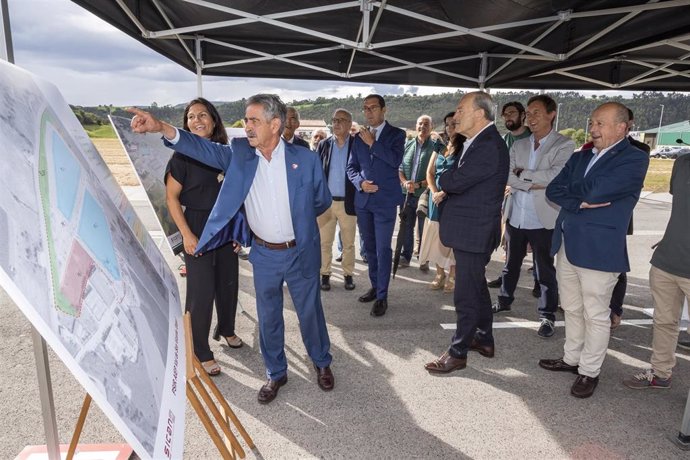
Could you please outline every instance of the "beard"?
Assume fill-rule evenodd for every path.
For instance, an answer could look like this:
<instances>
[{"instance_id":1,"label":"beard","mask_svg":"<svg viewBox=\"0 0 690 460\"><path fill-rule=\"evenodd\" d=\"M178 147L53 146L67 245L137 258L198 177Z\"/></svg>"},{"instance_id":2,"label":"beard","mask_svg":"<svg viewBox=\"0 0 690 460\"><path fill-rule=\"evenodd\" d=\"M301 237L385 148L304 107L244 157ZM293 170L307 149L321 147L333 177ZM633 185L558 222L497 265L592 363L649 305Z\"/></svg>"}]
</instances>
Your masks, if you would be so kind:
<instances>
[{"instance_id":1,"label":"beard","mask_svg":"<svg viewBox=\"0 0 690 460\"><path fill-rule=\"evenodd\" d=\"M520 122L519 121L509 120L505 122L505 126L509 131L513 131L518 129L522 126Z\"/></svg>"}]
</instances>

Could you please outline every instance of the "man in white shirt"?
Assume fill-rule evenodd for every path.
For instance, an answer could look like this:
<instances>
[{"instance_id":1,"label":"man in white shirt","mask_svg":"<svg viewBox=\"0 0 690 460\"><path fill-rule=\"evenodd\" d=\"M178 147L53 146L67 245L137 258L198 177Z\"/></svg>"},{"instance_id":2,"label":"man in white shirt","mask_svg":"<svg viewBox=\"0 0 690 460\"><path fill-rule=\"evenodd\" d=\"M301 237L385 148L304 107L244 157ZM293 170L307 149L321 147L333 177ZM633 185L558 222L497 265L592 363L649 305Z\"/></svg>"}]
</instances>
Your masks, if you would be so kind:
<instances>
[{"instance_id":1,"label":"man in white shirt","mask_svg":"<svg viewBox=\"0 0 690 460\"><path fill-rule=\"evenodd\" d=\"M504 212L507 219L505 232L507 259L502 274L501 289L497 300L492 309L494 313L510 310L528 244L532 247L535 264L535 275L541 287L538 307L541 324L538 331L540 337L545 338L553 336L555 319L558 303L558 287L553 258L550 253L553 230L558 213L558 207L546 199L545 190L550 181L557 176L576 148L572 140L554 131L553 124L557 114L557 104L550 96L543 94L530 98L526 112L527 122L532 134L528 137L516 140L510 149L510 170L508 180L510 193Z\"/></svg>"},{"instance_id":2,"label":"man in white shirt","mask_svg":"<svg viewBox=\"0 0 690 460\"><path fill-rule=\"evenodd\" d=\"M329 338L320 297L319 280L320 254L320 240L316 218L331 206L331 198L318 157L307 148L290 144L280 139L288 110L276 95L261 94L250 97L247 102L245 118L246 138L235 138L230 145L217 144L173 127L138 109L129 109L137 116L131 121L134 132L162 132L168 146L173 146L177 151L223 171L225 176L217 201L197 245L197 254L229 243L235 238L237 225L243 220L242 208L246 213L246 220L253 234L252 248L249 259L253 266L261 353L267 369L268 382L258 392L258 403L266 404L274 400L280 387L287 383L287 361L284 350L283 281L287 283L299 321L304 344L315 368L318 386L326 392L334 388L334 377L330 369L331 358Z\"/></svg>"}]
</instances>

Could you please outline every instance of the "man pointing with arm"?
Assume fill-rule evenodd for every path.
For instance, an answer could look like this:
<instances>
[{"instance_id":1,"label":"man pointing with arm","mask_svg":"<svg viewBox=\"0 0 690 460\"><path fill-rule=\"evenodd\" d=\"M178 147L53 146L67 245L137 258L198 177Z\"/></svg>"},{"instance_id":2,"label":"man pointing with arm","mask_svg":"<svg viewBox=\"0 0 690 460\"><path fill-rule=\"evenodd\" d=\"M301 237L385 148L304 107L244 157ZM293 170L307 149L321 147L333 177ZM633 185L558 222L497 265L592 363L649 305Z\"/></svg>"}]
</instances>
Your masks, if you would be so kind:
<instances>
[{"instance_id":1,"label":"man pointing with arm","mask_svg":"<svg viewBox=\"0 0 690 460\"><path fill-rule=\"evenodd\" d=\"M261 351L267 371L268 382L258 392L258 403L267 404L275 398L280 387L287 383L287 362L284 351L283 282L287 283L299 321L304 344L315 368L317 383L323 391L333 390L334 377L330 369L331 360L330 343L320 297L319 283L320 241L316 218L331 205L331 198L318 157L308 149L281 140L287 109L276 95L259 94L248 98L245 115L246 139L237 138L228 146L211 142L162 122L146 112L132 109L136 116L132 121L133 131L141 133L162 132L168 146L174 146L175 150L224 171L225 177L218 199L197 246L198 253L230 242L233 232L233 219L244 209L253 237L250 261L253 265Z\"/></svg>"}]
</instances>

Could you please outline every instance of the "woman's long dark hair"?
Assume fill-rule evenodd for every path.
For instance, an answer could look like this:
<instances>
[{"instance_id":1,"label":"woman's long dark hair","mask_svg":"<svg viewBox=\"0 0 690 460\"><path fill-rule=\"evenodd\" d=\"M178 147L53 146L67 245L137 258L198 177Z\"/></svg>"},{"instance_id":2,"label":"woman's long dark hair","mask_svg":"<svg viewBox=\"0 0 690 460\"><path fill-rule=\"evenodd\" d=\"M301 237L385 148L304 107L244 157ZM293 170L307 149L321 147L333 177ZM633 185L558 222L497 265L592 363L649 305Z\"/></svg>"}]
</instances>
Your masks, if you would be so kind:
<instances>
[{"instance_id":1,"label":"woman's long dark hair","mask_svg":"<svg viewBox=\"0 0 690 460\"><path fill-rule=\"evenodd\" d=\"M454 150L450 152L450 155L457 155L462 153L463 145L466 139L466 137L458 133L454 132L452 136L449 140L449 142L452 146ZM446 122L450 117L451 123L455 124L454 118L455 112L451 111L444 116L444 126L445 128Z\"/></svg>"},{"instance_id":2,"label":"woman's long dark hair","mask_svg":"<svg viewBox=\"0 0 690 460\"><path fill-rule=\"evenodd\" d=\"M183 118L183 129L189 132L188 121L188 113L191 107L196 104L200 104L204 105L207 111L212 118L214 126L210 139L211 141L224 144L228 144L229 141L225 127L217 110L213 104L202 97L191 100L185 108Z\"/></svg>"}]
</instances>

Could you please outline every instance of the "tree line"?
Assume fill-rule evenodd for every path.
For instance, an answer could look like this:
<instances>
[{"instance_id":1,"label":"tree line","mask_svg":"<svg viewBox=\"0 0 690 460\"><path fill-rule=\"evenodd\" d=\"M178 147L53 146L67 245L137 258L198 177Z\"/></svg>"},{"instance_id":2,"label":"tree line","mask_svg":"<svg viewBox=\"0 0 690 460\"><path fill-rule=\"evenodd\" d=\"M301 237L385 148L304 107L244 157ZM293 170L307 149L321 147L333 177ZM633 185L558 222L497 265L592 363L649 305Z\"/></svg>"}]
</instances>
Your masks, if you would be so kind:
<instances>
[{"instance_id":1,"label":"tree line","mask_svg":"<svg viewBox=\"0 0 690 460\"><path fill-rule=\"evenodd\" d=\"M562 92L546 92L559 103L558 127L561 132L565 131L579 144L584 143L585 129L590 113L600 104L606 101L618 101L629 107L635 114L634 130L642 131L658 127L662 104L664 108L662 124L666 125L688 119L690 112L690 94L651 92L636 93L630 99L619 96L586 96L574 91ZM422 96L408 94L392 96L385 96L387 108L387 120L394 125L413 130L418 117L423 114L430 115L439 130L444 115L454 110L463 92L457 91L447 93ZM344 108L352 112L355 121L363 122L364 118L361 112L364 94L342 98L329 98L323 97L294 101L290 104L298 109L302 119L323 119L330 125L331 114L338 108ZM132 116L121 107L101 105L94 107L72 106L73 111L82 124L106 124L108 114L127 117ZM184 104L161 106L155 103L141 107L163 120L175 125L181 125L184 108ZM244 118L245 99L231 102L214 101L224 122L229 126ZM492 94L499 111L504 103L517 100L526 105L528 98L539 93L531 91L497 92ZM502 134L506 131L499 118L497 125Z\"/></svg>"}]
</instances>

